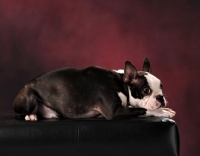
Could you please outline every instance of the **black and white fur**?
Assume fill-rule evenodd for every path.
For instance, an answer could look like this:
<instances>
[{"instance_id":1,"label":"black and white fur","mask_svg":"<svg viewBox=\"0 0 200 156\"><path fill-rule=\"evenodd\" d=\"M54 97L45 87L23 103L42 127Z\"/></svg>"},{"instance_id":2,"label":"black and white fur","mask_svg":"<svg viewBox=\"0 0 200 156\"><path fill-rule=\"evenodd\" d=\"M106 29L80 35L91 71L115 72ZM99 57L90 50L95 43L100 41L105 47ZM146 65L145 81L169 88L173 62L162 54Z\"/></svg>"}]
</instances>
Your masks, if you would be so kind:
<instances>
[{"instance_id":1,"label":"black and white fur","mask_svg":"<svg viewBox=\"0 0 200 156\"><path fill-rule=\"evenodd\" d=\"M121 72L117 71L109 70L97 67L89 67L84 69L68 68L64 68L42 74L34 79L24 86L14 100L13 106L16 113L20 115L25 115L25 120L29 120L33 121L38 120L38 116L45 118L57 118L61 117L68 118L91 118L104 117L109 120L121 117L132 116L159 116L172 118L175 114L175 112L168 108L164 108L167 103L162 91L162 85L160 80L151 74L151 66L149 60L146 58L143 65L143 71L137 71L135 67L128 61L125 64L124 71Z\"/></svg>"}]
</instances>

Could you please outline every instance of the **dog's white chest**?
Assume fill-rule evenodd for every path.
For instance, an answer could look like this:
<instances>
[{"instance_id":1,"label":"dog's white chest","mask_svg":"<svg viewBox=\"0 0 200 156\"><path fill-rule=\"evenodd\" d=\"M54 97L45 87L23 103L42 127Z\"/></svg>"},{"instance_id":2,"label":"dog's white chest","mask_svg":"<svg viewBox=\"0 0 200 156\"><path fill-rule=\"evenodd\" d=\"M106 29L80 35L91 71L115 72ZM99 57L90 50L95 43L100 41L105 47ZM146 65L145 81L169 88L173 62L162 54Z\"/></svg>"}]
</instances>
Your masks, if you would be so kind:
<instances>
[{"instance_id":1,"label":"dog's white chest","mask_svg":"<svg viewBox=\"0 0 200 156\"><path fill-rule=\"evenodd\" d=\"M127 107L127 98L122 92L118 92L118 95L122 102L123 103L121 103L123 107Z\"/></svg>"}]
</instances>

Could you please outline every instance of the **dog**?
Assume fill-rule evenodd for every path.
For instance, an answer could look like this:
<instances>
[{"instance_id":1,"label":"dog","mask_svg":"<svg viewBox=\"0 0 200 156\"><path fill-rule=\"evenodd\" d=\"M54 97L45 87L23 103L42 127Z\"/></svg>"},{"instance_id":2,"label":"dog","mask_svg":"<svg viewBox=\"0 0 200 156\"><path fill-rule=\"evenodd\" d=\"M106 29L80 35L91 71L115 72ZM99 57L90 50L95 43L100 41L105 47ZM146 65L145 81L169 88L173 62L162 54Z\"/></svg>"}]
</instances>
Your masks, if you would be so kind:
<instances>
[{"instance_id":1,"label":"dog","mask_svg":"<svg viewBox=\"0 0 200 156\"><path fill-rule=\"evenodd\" d=\"M94 118L103 117L109 120L125 117L150 116L166 117L171 118L175 116L175 111L166 107L167 102L162 92L163 87L161 82L158 78L151 74L152 72L151 65L149 59L145 58L143 65L143 70L139 71L128 61L125 62L125 66L123 71L110 70L93 66L84 69L70 68L63 68L45 73L33 79L22 88L16 97L13 103L13 108L17 115L24 115L25 120L36 121L38 117L47 118Z\"/></svg>"}]
</instances>

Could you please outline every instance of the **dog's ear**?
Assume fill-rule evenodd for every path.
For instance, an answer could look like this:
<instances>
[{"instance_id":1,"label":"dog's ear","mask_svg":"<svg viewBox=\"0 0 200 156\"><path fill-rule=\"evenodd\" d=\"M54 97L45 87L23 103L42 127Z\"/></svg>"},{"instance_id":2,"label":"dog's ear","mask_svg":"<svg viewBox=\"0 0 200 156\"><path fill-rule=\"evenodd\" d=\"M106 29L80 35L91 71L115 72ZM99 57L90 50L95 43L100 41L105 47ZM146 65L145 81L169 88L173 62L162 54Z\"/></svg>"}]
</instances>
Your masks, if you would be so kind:
<instances>
[{"instance_id":1,"label":"dog's ear","mask_svg":"<svg viewBox=\"0 0 200 156\"><path fill-rule=\"evenodd\" d=\"M144 59L143 67L143 71L147 72L152 73L151 65L149 59L147 58Z\"/></svg>"},{"instance_id":2,"label":"dog's ear","mask_svg":"<svg viewBox=\"0 0 200 156\"><path fill-rule=\"evenodd\" d=\"M125 62L124 77L124 82L127 83L131 81L135 76L137 73L137 69L128 61Z\"/></svg>"}]
</instances>

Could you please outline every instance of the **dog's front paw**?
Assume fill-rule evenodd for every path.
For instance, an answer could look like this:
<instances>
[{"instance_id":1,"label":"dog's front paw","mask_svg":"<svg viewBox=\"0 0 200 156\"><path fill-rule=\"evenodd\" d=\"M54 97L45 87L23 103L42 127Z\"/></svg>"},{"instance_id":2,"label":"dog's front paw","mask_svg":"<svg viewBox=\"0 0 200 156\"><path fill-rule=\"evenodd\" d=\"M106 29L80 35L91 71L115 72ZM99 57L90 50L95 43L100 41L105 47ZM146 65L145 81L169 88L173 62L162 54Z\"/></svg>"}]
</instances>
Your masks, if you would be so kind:
<instances>
[{"instance_id":1,"label":"dog's front paw","mask_svg":"<svg viewBox=\"0 0 200 156\"><path fill-rule=\"evenodd\" d=\"M146 113L147 116L153 116L162 117L173 118L175 116L176 112L169 108L158 108L160 109L152 110L150 111L149 109Z\"/></svg>"},{"instance_id":2,"label":"dog's front paw","mask_svg":"<svg viewBox=\"0 0 200 156\"><path fill-rule=\"evenodd\" d=\"M37 121L37 116L34 114L30 114L32 115L27 115L25 116L25 120L30 121Z\"/></svg>"},{"instance_id":3,"label":"dog's front paw","mask_svg":"<svg viewBox=\"0 0 200 156\"><path fill-rule=\"evenodd\" d=\"M165 115L165 117L173 118L175 116L176 112L173 110L169 108L162 108Z\"/></svg>"}]
</instances>

